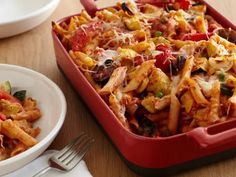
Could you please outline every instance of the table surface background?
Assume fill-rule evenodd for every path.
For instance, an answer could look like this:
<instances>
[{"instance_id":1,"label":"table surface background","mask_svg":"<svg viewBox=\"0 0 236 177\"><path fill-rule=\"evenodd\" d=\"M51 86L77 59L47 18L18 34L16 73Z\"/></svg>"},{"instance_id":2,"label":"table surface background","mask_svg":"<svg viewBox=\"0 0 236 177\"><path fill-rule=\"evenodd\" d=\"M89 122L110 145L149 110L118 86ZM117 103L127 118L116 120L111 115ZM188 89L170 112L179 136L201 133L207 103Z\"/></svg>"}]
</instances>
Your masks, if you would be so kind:
<instances>
[{"instance_id":1,"label":"table surface background","mask_svg":"<svg viewBox=\"0 0 236 177\"><path fill-rule=\"evenodd\" d=\"M122 161L112 145L105 135L101 128L96 122L93 116L80 97L71 86L68 81L58 68L56 62L50 30L51 30L51 20L55 21L60 19L63 17L77 13L81 11L82 7L78 0L61 0L59 6L49 19L37 27L30 31L10 38L0 39L0 63L14 64L27 67L35 70L44 74L56 83L63 91L67 100L68 105L68 109L65 122L61 130L55 140L49 148L59 149L69 142L73 138L82 131L87 133L95 138L95 143L86 156L85 160L90 171L94 177L139 177L139 176L127 168L124 162ZM202 167L183 172L172 177L236 177L236 156L233 156L232 158ZM221 1L213 0L206 0L214 7L235 24L236 24L236 1L234 0ZM100 7L111 5L115 3L115 0L105 1L106 0L101 0L97 2Z\"/></svg>"}]
</instances>

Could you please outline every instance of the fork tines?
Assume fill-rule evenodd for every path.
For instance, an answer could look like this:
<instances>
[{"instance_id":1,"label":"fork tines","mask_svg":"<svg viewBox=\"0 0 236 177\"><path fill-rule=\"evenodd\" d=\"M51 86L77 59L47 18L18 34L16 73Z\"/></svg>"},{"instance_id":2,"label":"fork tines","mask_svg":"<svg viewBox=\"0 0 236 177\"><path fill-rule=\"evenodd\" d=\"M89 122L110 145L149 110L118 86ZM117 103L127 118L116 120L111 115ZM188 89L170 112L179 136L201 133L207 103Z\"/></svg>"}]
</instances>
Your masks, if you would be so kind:
<instances>
[{"instance_id":1,"label":"fork tines","mask_svg":"<svg viewBox=\"0 0 236 177\"><path fill-rule=\"evenodd\" d=\"M67 170L71 170L73 168L81 161L91 145L94 141L94 139L90 137L83 132L69 144L66 146L55 155L52 160L56 161L59 164L64 168Z\"/></svg>"}]
</instances>

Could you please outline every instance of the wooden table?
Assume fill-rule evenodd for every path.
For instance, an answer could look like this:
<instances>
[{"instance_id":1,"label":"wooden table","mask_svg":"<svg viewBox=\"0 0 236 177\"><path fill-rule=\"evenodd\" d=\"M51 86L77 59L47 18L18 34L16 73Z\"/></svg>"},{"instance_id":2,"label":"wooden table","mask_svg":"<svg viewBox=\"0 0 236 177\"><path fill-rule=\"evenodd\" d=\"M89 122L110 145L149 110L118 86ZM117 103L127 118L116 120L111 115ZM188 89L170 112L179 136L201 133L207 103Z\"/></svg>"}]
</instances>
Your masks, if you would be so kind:
<instances>
[{"instance_id":1,"label":"wooden table","mask_svg":"<svg viewBox=\"0 0 236 177\"><path fill-rule=\"evenodd\" d=\"M51 30L51 20L55 21L63 17L80 12L82 7L79 2L79 0L61 0L61 1L58 7L51 17L41 25L30 31L20 35L5 39L0 39L0 63L14 64L31 68L44 74L58 84L64 93L68 104L68 109L65 122L60 132L52 144L50 148L58 149L62 147L82 131L83 131L94 137L96 141L93 147L86 156L85 160L90 171L94 177L137 177L139 176L127 168L127 167L118 155L114 148L106 137L104 133L96 122L93 116L80 97L71 86L68 81L58 68L56 63L50 30ZM184 172L175 176L176 177L236 177L236 157L231 157L233 158L209 165L204 167ZM236 22L236 12L235 8L236 4L236 0L216 1L206 0L211 4L228 18L235 24ZM113 4L116 0L104 1L100 0L98 3L100 7Z\"/></svg>"}]
</instances>

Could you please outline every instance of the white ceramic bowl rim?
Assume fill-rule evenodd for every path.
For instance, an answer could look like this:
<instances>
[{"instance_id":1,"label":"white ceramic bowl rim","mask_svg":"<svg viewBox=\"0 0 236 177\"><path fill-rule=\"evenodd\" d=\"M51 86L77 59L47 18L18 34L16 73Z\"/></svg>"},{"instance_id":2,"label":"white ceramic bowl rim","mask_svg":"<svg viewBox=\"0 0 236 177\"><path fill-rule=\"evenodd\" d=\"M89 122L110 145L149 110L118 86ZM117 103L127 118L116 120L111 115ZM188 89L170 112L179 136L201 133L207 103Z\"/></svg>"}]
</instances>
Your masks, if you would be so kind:
<instances>
[{"instance_id":1,"label":"white ceramic bowl rim","mask_svg":"<svg viewBox=\"0 0 236 177\"><path fill-rule=\"evenodd\" d=\"M63 124L65 118L67 106L66 104L66 100L63 93L55 83L42 74L27 68L15 65L4 64L0 64L0 68L3 67L7 67L16 70L23 70L28 73L32 73L43 80L45 80L48 84L54 88L55 88L55 91L59 97L61 104L62 108L60 116L59 116L57 124L54 127L46 137L42 139L39 143L27 150L15 156L5 160L1 161L0 162L0 166L1 166L13 163L12 162L21 160L25 158L34 152L40 149L51 139L58 133Z\"/></svg>"},{"instance_id":2,"label":"white ceramic bowl rim","mask_svg":"<svg viewBox=\"0 0 236 177\"><path fill-rule=\"evenodd\" d=\"M60 0L50 0L49 3L46 4L42 7L37 10L35 10L35 11L25 15L19 17L13 20L11 20L4 22L0 22L0 25L5 25L21 21L23 21L32 17L34 17L38 16L38 15L43 13L43 12L47 11L52 8L55 4L58 4Z\"/></svg>"}]
</instances>

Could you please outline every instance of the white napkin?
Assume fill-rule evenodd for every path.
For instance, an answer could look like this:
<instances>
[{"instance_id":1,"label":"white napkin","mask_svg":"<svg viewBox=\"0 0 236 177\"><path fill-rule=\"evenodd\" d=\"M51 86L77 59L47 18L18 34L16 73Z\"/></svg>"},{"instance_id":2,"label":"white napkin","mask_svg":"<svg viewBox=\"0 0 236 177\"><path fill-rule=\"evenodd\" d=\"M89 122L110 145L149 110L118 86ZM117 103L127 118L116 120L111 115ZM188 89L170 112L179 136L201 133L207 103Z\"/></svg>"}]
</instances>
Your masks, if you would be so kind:
<instances>
[{"instance_id":1,"label":"white napkin","mask_svg":"<svg viewBox=\"0 0 236 177\"><path fill-rule=\"evenodd\" d=\"M53 154L57 152L58 151L53 150L49 150L45 152L39 157L30 163L20 169L16 170L16 171L9 174L2 176L5 177L31 177L41 170L45 168L48 164L48 160ZM82 160L75 168L68 172L62 172L52 169L47 172L44 176L45 177L92 177L92 176L88 170L88 169L85 162Z\"/></svg>"}]
</instances>

